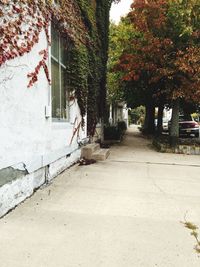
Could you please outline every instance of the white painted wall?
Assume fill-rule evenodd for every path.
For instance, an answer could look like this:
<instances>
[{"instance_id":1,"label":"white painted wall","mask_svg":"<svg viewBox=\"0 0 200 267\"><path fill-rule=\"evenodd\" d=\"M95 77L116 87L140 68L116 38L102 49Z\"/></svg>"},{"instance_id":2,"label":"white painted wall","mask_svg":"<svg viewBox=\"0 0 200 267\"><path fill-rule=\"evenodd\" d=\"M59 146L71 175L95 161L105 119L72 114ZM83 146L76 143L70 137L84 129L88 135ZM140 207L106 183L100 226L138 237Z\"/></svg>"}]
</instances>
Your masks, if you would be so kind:
<instances>
[{"instance_id":1,"label":"white painted wall","mask_svg":"<svg viewBox=\"0 0 200 267\"><path fill-rule=\"evenodd\" d=\"M109 122L112 124L117 124L118 121L125 121L127 125L128 128L128 109L126 103L122 103L121 105L110 105L110 111ZM113 114L113 118L112 116Z\"/></svg>"},{"instance_id":2,"label":"white painted wall","mask_svg":"<svg viewBox=\"0 0 200 267\"><path fill-rule=\"evenodd\" d=\"M0 68L0 170L11 166L15 169L24 170L28 171L28 174L0 187L0 217L26 198L33 194L35 188L39 187L47 181L52 179L62 171L67 168L79 159L81 153L77 142L86 138L86 129L81 129L79 138L75 136L71 145L70 143L74 130L81 120L80 111L76 100L70 108L69 113L70 115L69 122L53 122L51 117L46 119L45 112L45 107L49 107L51 112L51 89L42 68L39 74L38 81L31 88L27 88L29 80L26 75L33 71L41 59L39 52L47 47L47 42L45 33L41 32L38 45L37 43L30 53L8 62ZM48 65L50 72L50 57ZM74 123L77 116L76 125Z\"/></svg>"},{"instance_id":3,"label":"white painted wall","mask_svg":"<svg viewBox=\"0 0 200 267\"><path fill-rule=\"evenodd\" d=\"M63 157L51 163L48 167L44 167L10 182L0 187L0 219L4 215L10 210L15 207L20 203L33 194L35 190L42 186L43 184L48 183L60 173L69 167L76 162L78 157L80 157L81 153L80 148L72 153L70 157Z\"/></svg>"},{"instance_id":4,"label":"white painted wall","mask_svg":"<svg viewBox=\"0 0 200 267\"><path fill-rule=\"evenodd\" d=\"M126 123L127 127L129 126L128 117L128 111L127 104L124 104L123 109L123 119Z\"/></svg>"},{"instance_id":5,"label":"white painted wall","mask_svg":"<svg viewBox=\"0 0 200 267\"><path fill-rule=\"evenodd\" d=\"M70 148L70 140L72 136L74 127L73 123L77 115L79 121L81 120L79 108L76 102L70 109L70 121L66 123L60 122L52 122L51 118L46 119L45 114L45 106L51 106L51 91L45 75L42 68L39 74L38 81L31 88L27 88L28 82L27 74L33 71L41 59L39 52L47 47L47 43L45 34L43 31L40 35L40 39L39 43L35 45L31 52L19 58L10 61L6 64L0 67L0 136L0 169L21 162L21 161L30 164L31 158L41 157L43 155L47 155L55 151L63 150L63 148ZM86 137L86 130L80 132L82 138ZM76 147L76 138L74 138L73 147Z\"/></svg>"}]
</instances>

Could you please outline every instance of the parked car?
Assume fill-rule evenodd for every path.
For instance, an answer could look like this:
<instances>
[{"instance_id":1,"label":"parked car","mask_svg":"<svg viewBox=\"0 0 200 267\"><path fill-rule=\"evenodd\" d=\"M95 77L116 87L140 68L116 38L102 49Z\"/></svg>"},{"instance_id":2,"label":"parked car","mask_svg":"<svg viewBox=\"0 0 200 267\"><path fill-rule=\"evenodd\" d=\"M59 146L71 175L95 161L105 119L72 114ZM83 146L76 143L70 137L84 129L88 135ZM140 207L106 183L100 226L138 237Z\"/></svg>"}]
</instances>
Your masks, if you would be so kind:
<instances>
[{"instance_id":1,"label":"parked car","mask_svg":"<svg viewBox=\"0 0 200 267\"><path fill-rule=\"evenodd\" d=\"M195 121L194 120L191 115L179 115L179 136L190 136L192 135L196 137L199 137L199 124ZM168 126L170 132L171 122L172 121L169 121Z\"/></svg>"}]
</instances>

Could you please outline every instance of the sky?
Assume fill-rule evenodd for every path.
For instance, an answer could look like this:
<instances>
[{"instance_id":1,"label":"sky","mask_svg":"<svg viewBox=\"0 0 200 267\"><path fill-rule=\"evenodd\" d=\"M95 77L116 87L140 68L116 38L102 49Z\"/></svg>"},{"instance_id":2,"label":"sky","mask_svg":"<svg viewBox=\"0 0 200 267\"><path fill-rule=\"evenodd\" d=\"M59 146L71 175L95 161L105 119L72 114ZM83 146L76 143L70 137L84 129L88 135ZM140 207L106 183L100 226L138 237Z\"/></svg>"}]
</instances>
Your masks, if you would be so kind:
<instances>
[{"instance_id":1,"label":"sky","mask_svg":"<svg viewBox=\"0 0 200 267\"><path fill-rule=\"evenodd\" d=\"M110 19L116 23L118 23L120 19L120 17L126 15L129 11L131 3L132 5L133 0L121 0L120 3L116 4L112 4L112 5L110 13Z\"/></svg>"}]
</instances>

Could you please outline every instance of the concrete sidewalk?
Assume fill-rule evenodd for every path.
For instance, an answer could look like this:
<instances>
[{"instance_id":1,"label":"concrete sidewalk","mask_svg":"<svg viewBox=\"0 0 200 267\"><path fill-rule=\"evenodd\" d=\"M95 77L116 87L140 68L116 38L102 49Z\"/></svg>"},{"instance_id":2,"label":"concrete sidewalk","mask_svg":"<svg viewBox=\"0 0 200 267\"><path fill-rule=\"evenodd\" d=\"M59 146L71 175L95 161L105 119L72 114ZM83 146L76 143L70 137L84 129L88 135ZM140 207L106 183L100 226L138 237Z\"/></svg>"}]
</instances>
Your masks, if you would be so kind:
<instances>
[{"instance_id":1,"label":"concrete sidewalk","mask_svg":"<svg viewBox=\"0 0 200 267\"><path fill-rule=\"evenodd\" d=\"M200 226L200 156L194 156L167 154L163 154L156 152L152 149L149 141L141 137L134 126L128 132L123 143L112 147L111 155L107 161L87 166L74 166L54 180L52 184L38 191L29 199L19 206L12 212L0 220L0 267L7 267L140 267L151 267L155 266L164 267L200 267L200 259L194 250L195 240L188 230L179 222L185 219Z\"/></svg>"}]
</instances>

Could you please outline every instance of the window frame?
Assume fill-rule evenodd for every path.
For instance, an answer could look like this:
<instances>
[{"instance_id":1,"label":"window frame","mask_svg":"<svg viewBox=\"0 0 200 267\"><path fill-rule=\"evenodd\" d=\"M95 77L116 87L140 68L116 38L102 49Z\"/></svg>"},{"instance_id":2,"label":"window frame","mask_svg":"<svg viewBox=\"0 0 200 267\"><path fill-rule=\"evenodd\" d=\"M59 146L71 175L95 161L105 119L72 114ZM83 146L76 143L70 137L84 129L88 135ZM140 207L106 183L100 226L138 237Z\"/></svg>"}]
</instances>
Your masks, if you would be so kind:
<instances>
[{"instance_id":1,"label":"window frame","mask_svg":"<svg viewBox=\"0 0 200 267\"><path fill-rule=\"evenodd\" d=\"M52 25L51 26L51 41L53 40L52 36L52 31L54 31L58 37L58 58L55 57L52 52L52 48L53 46L51 44L51 50L50 48L51 54L50 60L51 64L51 81L53 76L52 67L52 61L54 61L57 65L58 63L59 81L59 88L55 88L58 89L59 89L59 102L60 114L60 118L58 117L53 116L53 108L52 89L52 83L51 86L51 107L52 111L51 113L52 121L55 122L62 122L67 123L70 121L69 114L69 103L68 98L69 92L68 92L66 84L62 87L62 71L67 69L67 66L63 64L62 55L62 37L57 28ZM62 90L64 90L64 92L66 95L66 101L65 106L66 118L62 118L62 94L63 93Z\"/></svg>"}]
</instances>

